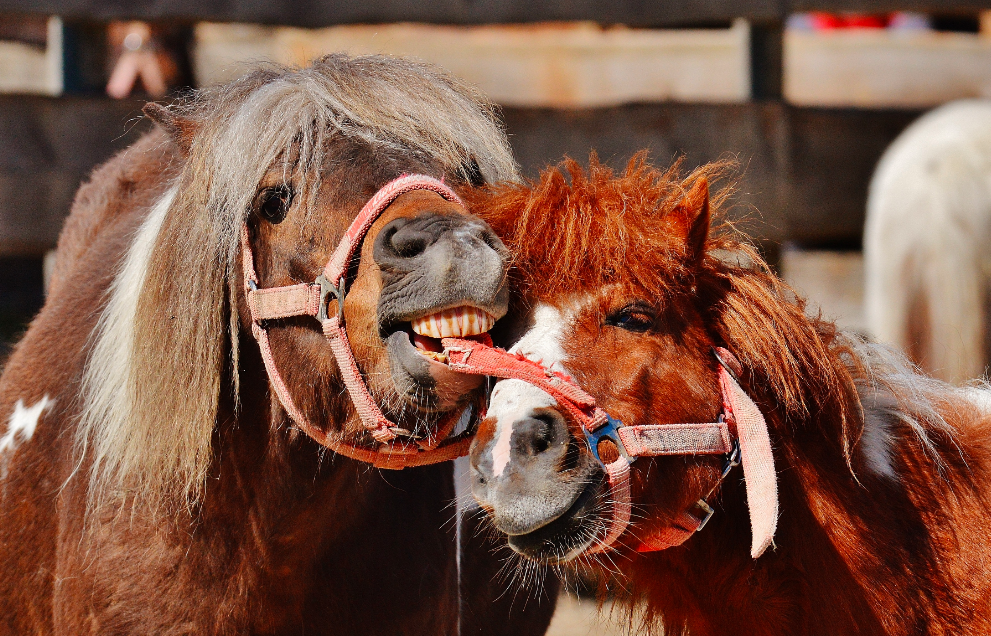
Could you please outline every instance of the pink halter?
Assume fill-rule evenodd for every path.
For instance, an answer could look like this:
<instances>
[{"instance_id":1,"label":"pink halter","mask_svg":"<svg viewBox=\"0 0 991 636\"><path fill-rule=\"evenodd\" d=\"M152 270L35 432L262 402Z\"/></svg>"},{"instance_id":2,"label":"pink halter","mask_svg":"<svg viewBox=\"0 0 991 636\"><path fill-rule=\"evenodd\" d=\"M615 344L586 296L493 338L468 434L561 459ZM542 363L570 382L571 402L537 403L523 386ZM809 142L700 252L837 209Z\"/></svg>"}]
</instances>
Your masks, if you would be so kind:
<instances>
[{"instance_id":1,"label":"pink halter","mask_svg":"<svg viewBox=\"0 0 991 636\"><path fill-rule=\"evenodd\" d=\"M473 341L445 337L442 341L452 370L468 374L479 374L523 380L549 393L585 435L592 453L604 465L610 484L612 507L610 524L603 539L586 550L590 552L604 551L620 537L628 526L632 507L630 493L630 464L641 456L721 454L728 458L719 482L742 460L752 527L751 556L756 559L772 544L778 515L777 483L767 426L762 414L734 377L740 373L740 364L732 353L722 348L715 348L724 412L718 422L627 426L609 416L595 404L595 400L564 375L547 369L538 363ZM717 484L690 509L681 513L670 526L655 534L640 538L639 552L649 552L680 545L706 524L713 512L706 500L716 489ZM599 441L610 439L619 451L619 457L608 465L599 458Z\"/></svg>"},{"instance_id":2,"label":"pink halter","mask_svg":"<svg viewBox=\"0 0 991 636\"><path fill-rule=\"evenodd\" d=\"M340 454L383 468L395 469L441 462L465 455L471 442L471 430L449 438L462 413L456 410L444 419L429 438L413 442L401 441L396 438L406 433L385 417L373 399L355 361L344 324L343 308L347 273L368 230L385 209L401 195L414 190L428 190L438 194L448 201L462 205L456 194L442 182L425 175L404 175L383 186L365 205L352 223L320 275L315 282L259 290L247 225L242 226L241 236L245 292L252 319L252 332L259 345L266 370L273 388L283 407L297 426L318 443ZM373 446L354 444L335 439L309 422L295 404L273 358L265 321L304 315L317 318L330 345L346 387L363 424L377 444Z\"/></svg>"},{"instance_id":3,"label":"pink halter","mask_svg":"<svg viewBox=\"0 0 991 636\"><path fill-rule=\"evenodd\" d=\"M252 332L259 345L269 379L281 403L295 424L315 441L339 454L383 468L395 469L442 462L467 454L473 430L450 436L462 413L455 411L443 421L428 439L409 442L396 439L406 433L385 417L373 399L355 361L343 322L346 274L368 230L385 209L401 195L414 190L431 190L451 202L462 204L456 194L440 181L424 175L404 175L381 188L358 214L315 283L259 289L247 226L243 225L241 235L245 294L252 318ZM583 432L595 457L600 461L598 445L604 438L615 442L620 458L604 466L609 478L613 511L607 534L587 551L600 552L612 545L628 527L631 512L630 463L641 456L723 454L730 456L722 478L742 459L753 533L751 553L755 559L772 543L777 520L777 486L768 432L762 414L733 376L739 373L739 362L727 349L716 349L723 400L723 415L718 422L625 426L597 407L594 399L563 375L546 369L538 363L473 340L443 338L451 370L467 374L523 379L552 395ZM317 318L330 345L351 398L363 424L376 442L375 446L354 444L335 439L309 422L295 404L272 356L266 321L304 315ZM705 525L713 511L706 501L715 488L688 510L680 514L673 524L656 534L642 539L637 551L655 551L682 544ZM331 315L329 304L334 299L337 312Z\"/></svg>"}]
</instances>

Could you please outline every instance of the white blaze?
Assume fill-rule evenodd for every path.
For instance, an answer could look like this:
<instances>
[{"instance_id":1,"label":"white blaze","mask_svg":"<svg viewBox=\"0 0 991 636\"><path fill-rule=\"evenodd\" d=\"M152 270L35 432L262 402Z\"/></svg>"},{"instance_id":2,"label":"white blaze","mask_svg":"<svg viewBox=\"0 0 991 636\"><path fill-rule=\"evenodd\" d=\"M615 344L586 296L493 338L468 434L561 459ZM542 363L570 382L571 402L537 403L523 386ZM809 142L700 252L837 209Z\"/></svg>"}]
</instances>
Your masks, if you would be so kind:
<instances>
[{"instance_id":1,"label":"white blaze","mask_svg":"<svg viewBox=\"0 0 991 636\"><path fill-rule=\"evenodd\" d=\"M510 379L498 382L491 396L488 414L496 418L495 443L492 450L494 477L500 477L510 460L513 423L525 418L536 409L556 406L556 401L548 393L521 380ZM539 361L546 367L556 371L567 373L563 365L565 355L562 345L563 336L575 312L563 312L549 305L539 305L534 314L534 326L509 351L521 354L532 360Z\"/></svg>"},{"instance_id":2,"label":"white blaze","mask_svg":"<svg viewBox=\"0 0 991 636\"><path fill-rule=\"evenodd\" d=\"M14 450L20 442L28 441L32 438L37 426L38 421L43 411L55 402L46 395L32 406L25 408L23 401L19 399L15 405L14 411L9 420L7 432L0 440L0 454Z\"/></svg>"}]
</instances>

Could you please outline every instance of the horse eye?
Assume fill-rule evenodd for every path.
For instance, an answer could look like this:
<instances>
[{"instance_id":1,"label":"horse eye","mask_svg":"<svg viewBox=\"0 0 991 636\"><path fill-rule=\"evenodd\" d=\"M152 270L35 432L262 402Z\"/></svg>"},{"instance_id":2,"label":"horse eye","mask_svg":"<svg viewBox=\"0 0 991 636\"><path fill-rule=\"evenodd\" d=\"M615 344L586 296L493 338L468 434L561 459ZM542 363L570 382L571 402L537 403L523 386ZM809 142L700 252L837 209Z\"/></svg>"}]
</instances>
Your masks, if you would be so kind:
<instances>
[{"instance_id":1,"label":"horse eye","mask_svg":"<svg viewBox=\"0 0 991 636\"><path fill-rule=\"evenodd\" d=\"M260 199L259 212L263 218L273 224L279 224L286 216L292 203L293 195L292 189L285 185L281 185L271 188L267 188L262 191Z\"/></svg>"},{"instance_id":2,"label":"horse eye","mask_svg":"<svg viewBox=\"0 0 991 636\"><path fill-rule=\"evenodd\" d=\"M644 333L653 327L655 322L655 316L650 310L641 306L629 306L608 317L606 323L635 333Z\"/></svg>"}]
</instances>

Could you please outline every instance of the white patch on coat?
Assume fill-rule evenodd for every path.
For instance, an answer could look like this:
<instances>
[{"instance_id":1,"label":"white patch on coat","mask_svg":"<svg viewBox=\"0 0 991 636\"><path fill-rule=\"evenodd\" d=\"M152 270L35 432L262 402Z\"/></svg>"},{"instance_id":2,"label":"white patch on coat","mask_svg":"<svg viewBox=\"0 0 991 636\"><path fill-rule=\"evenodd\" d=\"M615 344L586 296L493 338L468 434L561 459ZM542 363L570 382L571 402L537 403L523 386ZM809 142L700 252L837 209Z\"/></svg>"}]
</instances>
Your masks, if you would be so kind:
<instances>
[{"instance_id":1,"label":"white patch on coat","mask_svg":"<svg viewBox=\"0 0 991 636\"><path fill-rule=\"evenodd\" d=\"M879 411L868 409L865 413L865 422L861 440L863 457L867 466L874 474L892 479L897 479L897 474L892 463L892 447L895 441L891 433L889 424L883 411Z\"/></svg>"},{"instance_id":2,"label":"white patch on coat","mask_svg":"<svg viewBox=\"0 0 991 636\"><path fill-rule=\"evenodd\" d=\"M44 410L54 403L46 394L43 398L30 407L25 407L23 401L19 399L15 404L14 411L9 419L7 432L0 440L0 455L9 451L13 451L20 443L28 441L33 437L40 417Z\"/></svg>"},{"instance_id":3,"label":"white patch on coat","mask_svg":"<svg viewBox=\"0 0 991 636\"><path fill-rule=\"evenodd\" d=\"M522 380L508 379L497 383L490 399L488 414L496 418L495 442L492 448L493 476L500 477L511 459L511 441L514 423L529 416L536 409L556 406L556 400L544 391ZM563 311L551 306L543 304L537 307L534 313L534 326L510 349L510 353L519 353L532 360L541 362L544 366L556 371L567 373L563 363L565 356L562 343L565 332L572 322L576 312L573 308Z\"/></svg>"},{"instance_id":4,"label":"white patch on coat","mask_svg":"<svg viewBox=\"0 0 991 636\"><path fill-rule=\"evenodd\" d=\"M987 361L983 343L987 320L984 304L991 266L987 245L991 239L991 102L983 99L957 101L933 110L914 122L890 145L881 158L869 186L864 237L865 311L870 333L878 340L906 350L919 335L914 333L910 324L920 305L927 310L921 342L932 373L955 384L983 375Z\"/></svg>"},{"instance_id":5,"label":"white patch on coat","mask_svg":"<svg viewBox=\"0 0 991 636\"><path fill-rule=\"evenodd\" d=\"M902 353L886 345L865 342L856 337L842 336L849 345L858 364L857 374L863 373L862 379L857 382L858 392L864 411L864 430L860 442L860 451L867 467L877 475L893 479L898 479L896 467L902 441L902 428L907 426L921 446L924 454L941 471L947 466L939 448L930 437L930 432L938 432L953 441L958 431L943 417L941 409L964 398L984 409L991 401L986 391L976 387L955 387L919 373Z\"/></svg>"},{"instance_id":6,"label":"white patch on coat","mask_svg":"<svg viewBox=\"0 0 991 636\"><path fill-rule=\"evenodd\" d=\"M991 387L985 386L969 386L962 389L970 400L972 402L985 414L991 414Z\"/></svg>"}]
</instances>

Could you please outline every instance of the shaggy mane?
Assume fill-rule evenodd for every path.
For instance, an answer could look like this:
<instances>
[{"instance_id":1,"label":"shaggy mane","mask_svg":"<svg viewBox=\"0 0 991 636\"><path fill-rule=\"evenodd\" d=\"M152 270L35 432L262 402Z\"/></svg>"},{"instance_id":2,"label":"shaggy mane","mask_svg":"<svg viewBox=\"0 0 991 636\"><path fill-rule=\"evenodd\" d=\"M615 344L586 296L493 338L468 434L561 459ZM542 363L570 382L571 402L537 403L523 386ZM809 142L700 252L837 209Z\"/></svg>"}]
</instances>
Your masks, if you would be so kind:
<instances>
[{"instance_id":1,"label":"shaggy mane","mask_svg":"<svg viewBox=\"0 0 991 636\"><path fill-rule=\"evenodd\" d=\"M600 163L593 152L587 171L571 158L544 171L536 182L491 187L487 199L479 197L473 210L489 222L515 255L516 275L532 300L545 300L593 290L615 282L631 282L651 297L668 298L675 294L693 294L714 336L734 352L753 376L754 384L770 389L770 398L783 407L787 419L798 419L832 408L841 424L846 459L861 433L849 423L859 419L860 407L851 369L841 359L834 325L806 315L804 301L769 269L756 251L725 220L725 208L732 193L732 186L719 187L710 198L710 212L718 227L706 240L703 257L698 263L686 258L684 239L672 236L672 214L696 184L724 181L732 164L724 162L704 165L683 176L681 159L665 170L648 165L646 151L634 156L620 175ZM769 330L756 325L775 325Z\"/></svg>"},{"instance_id":2,"label":"shaggy mane","mask_svg":"<svg viewBox=\"0 0 991 636\"><path fill-rule=\"evenodd\" d=\"M647 151L641 151L630 160L624 172L618 175L591 153L587 172L573 159L566 159L561 165L547 168L534 183L497 185L478 198L474 207L511 249L521 283L528 286L537 299L550 298L582 290L596 289L617 281L632 281L650 294L660 297L670 292L671 277L684 273L681 253L670 236L666 218L697 182L704 180L710 183L723 179L732 163L715 163L699 167L685 177L680 175L681 159L663 171L647 163ZM713 195L709 206L715 216L723 215L722 206L732 190L726 186Z\"/></svg>"},{"instance_id":3,"label":"shaggy mane","mask_svg":"<svg viewBox=\"0 0 991 636\"><path fill-rule=\"evenodd\" d=\"M309 210L314 208L326 146L337 136L360 140L373 148L386 148L437 161L447 172L463 174L468 165L488 182L517 180L517 168L493 106L472 89L434 66L397 58L330 55L301 70L270 65L228 85L199 91L172 109L192 136L186 164L170 190L143 224L120 267L98 326L83 383L83 411L75 439L81 460L89 460L91 507L107 494L134 496L141 500L194 504L201 494L212 456L211 445L224 378L233 376L230 391L237 401L238 320L235 308L240 290L239 235L260 181L272 167L283 166Z\"/></svg>"}]
</instances>

